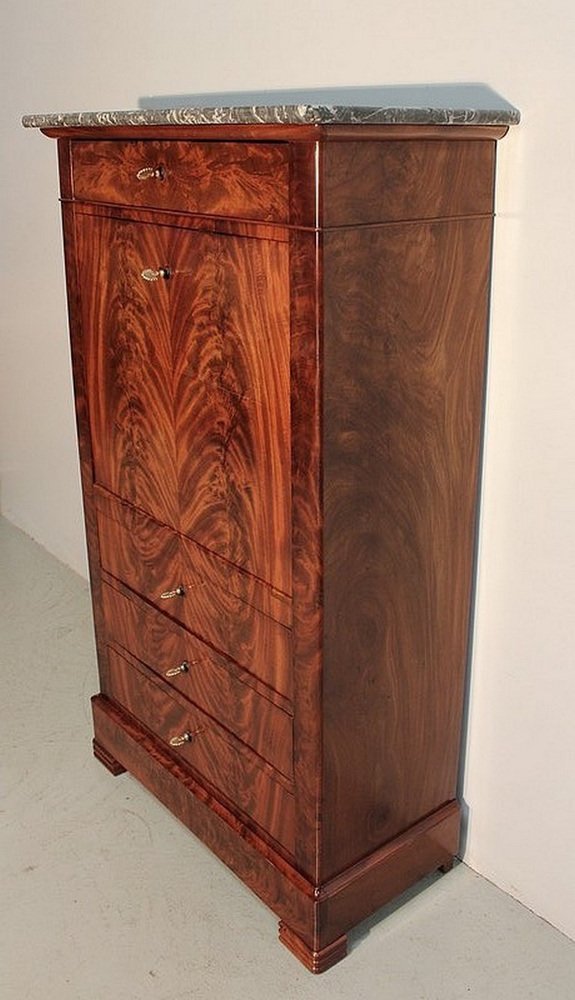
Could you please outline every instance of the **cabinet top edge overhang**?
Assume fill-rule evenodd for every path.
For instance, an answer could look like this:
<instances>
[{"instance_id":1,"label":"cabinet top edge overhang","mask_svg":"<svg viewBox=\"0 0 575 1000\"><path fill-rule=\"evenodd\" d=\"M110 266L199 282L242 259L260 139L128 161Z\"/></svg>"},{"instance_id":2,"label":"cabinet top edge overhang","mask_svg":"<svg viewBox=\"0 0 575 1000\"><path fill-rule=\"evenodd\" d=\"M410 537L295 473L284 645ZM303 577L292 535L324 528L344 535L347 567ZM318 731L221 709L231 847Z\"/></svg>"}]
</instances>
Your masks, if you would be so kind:
<instances>
[{"instance_id":1,"label":"cabinet top edge overhang","mask_svg":"<svg viewBox=\"0 0 575 1000\"><path fill-rule=\"evenodd\" d=\"M257 101L263 94L215 95L186 95L164 99L164 107L158 104L159 98L142 99L140 109L122 111L88 111L24 115L21 123L28 128L96 128L120 126L149 127L162 126L235 125L297 125L318 126L341 125L407 125L506 126L518 124L521 112L488 88L468 85L447 87L412 87L352 88L347 91L311 92L328 100L310 99L310 92L269 93L265 102Z\"/></svg>"}]
</instances>

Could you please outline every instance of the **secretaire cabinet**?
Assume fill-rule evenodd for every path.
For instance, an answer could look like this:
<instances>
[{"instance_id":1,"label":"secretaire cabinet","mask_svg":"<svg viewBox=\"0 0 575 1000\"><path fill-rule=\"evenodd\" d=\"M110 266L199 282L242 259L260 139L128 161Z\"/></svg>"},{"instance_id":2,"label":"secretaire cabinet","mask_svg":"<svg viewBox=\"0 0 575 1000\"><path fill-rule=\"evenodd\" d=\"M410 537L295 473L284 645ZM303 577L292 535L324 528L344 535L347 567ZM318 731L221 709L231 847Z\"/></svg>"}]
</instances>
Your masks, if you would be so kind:
<instances>
[{"instance_id":1,"label":"secretaire cabinet","mask_svg":"<svg viewBox=\"0 0 575 1000\"><path fill-rule=\"evenodd\" d=\"M115 775L127 770L147 787L279 915L281 940L313 971L321 971L345 955L347 930L428 872L450 866L458 848L460 813L456 795L472 580L486 350L496 140L507 130L497 125L168 125L58 126L44 130L58 140L75 391L101 688L93 700L96 755Z\"/></svg>"}]
</instances>

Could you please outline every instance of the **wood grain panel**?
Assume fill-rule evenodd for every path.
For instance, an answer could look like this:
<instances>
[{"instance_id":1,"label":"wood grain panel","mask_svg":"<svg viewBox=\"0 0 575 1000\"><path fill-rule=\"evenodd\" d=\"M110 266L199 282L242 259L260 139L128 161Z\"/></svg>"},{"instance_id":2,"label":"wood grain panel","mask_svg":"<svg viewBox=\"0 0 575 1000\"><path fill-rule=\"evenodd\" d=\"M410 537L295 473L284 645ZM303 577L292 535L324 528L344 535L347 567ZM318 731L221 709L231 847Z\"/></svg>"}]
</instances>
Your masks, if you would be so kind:
<instances>
[{"instance_id":1,"label":"wood grain panel","mask_svg":"<svg viewBox=\"0 0 575 1000\"><path fill-rule=\"evenodd\" d=\"M291 592L290 507L288 251L283 244L220 236L201 235L201 252L195 256L193 282L173 280L174 387L181 530L193 539L248 570L287 594Z\"/></svg>"},{"instance_id":2,"label":"wood grain panel","mask_svg":"<svg viewBox=\"0 0 575 1000\"><path fill-rule=\"evenodd\" d=\"M198 574L196 565L190 562L180 536L129 506L97 493L102 568L220 651L227 655L266 684L290 699L292 694L291 649L291 631L249 605L234 594L215 585L213 581ZM161 595L181 586L185 589L183 595L162 600Z\"/></svg>"},{"instance_id":3,"label":"wood grain panel","mask_svg":"<svg viewBox=\"0 0 575 1000\"><path fill-rule=\"evenodd\" d=\"M213 216L203 216L195 214L184 214L178 211L174 211L113 205L102 203L74 202L76 217L87 215L94 217L111 218L154 225L171 226L201 232L211 232L288 243L290 229L285 225L256 221L249 221Z\"/></svg>"},{"instance_id":4,"label":"wood grain panel","mask_svg":"<svg viewBox=\"0 0 575 1000\"><path fill-rule=\"evenodd\" d=\"M459 847L461 819L459 803L452 801L441 807L378 850L363 859L342 874L324 884L318 892L318 943L329 943L337 935L352 928L356 923L397 897L424 876L438 870L450 870Z\"/></svg>"},{"instance_id":5,"label":"wood grain panel","mask_svg":"<svg viewBox=\"0 0 575 1000\"><path fill-rule=\"evenodd\" d=\"M180 528L201 544L287 593L291 587L290 529L289 366L287 248L280 244L192 233L172 227L141 225L118 220L85 218L80 224L80 281L90 292L83 297L95 478L98 483L176 529ZM145 269L169 268L169 280L145 281L140 274Z\"/></svg>"},{"instance_id":6,"label":"wood grain panel","mask_svg":"<svg viewBox=\"0 0 575 1000\"><path fill-rule=\"evenodd\" d=\"M173 357L173 386L177 464L178 468L178 528L215 553L228 558L230 551L229 489L223 466L223 441L218 418L225 421L225 416L216 406L211 406L206 384L201 344L208 372L212 353L217 354L217 347L212 341L217 332L210 320L211 297L204 284L210 282L209 265L206 260L212 246L209 235L189 233L177 257L172 256L169 263L175 276L170 280ZM187 357L182 356L187 347Z\"/></svg>"},{"instance_id":7,"label":"wood grain panel","mask_svg":"<svg viewBox=\"0 0 575 1000\"><path fill-rule=\"evenodd\" d=\"M287 147L283 144L218 142L164 142L151 139L147 141L119 142L115 141L75 142L73 149L74 193L76 198L106 202L284 222L288 216L289 166ZM137 179L137 171L147 167L159 169L162 176Z\"/></svg>"},{"instance_id":8,"label":"wood grain panel","mask_svg":"<svg viewBox=\"0 0 575 1000\"><path fill-rule=\"evenodd\" d=\"M311 947L303 939L296 935L284 921L279 922L279 939L309 971L315 974L321 974L343 959L347 954L347 935L340 936L323 948ZM315 926L320 926L319 920Z\"/></svg>"},{"instance_id":9,"label":"wood grain panel","mask_svg":"<svg viewBox=\"0 0 575 1000\"><path fill-rule=\"evenodd\" d=\"M294 807L293 796L276 772L213 720L174 692L168 694L163 686L140 672L134 660L129 661L110 648L109 695L130 712L164 743L174 755L180 757L291 853L293 852L294 825ZM170 745L170 739L190 733L193 739L176 747Z\"/></svg>"},{"instance_id":10,"label":"wood grain panel","mask_svg":"<svg viewBox=\"0 0 575 1000\"><path fill-rule=\"evenodd\" d=\"M71 355L79 459L90 584L99 672L105 677L107 669L107 656L105 642L105 634L100 597L100 579L101 569L97 521L93 495L93 448L90 433L85 358L85 345L82 322L81 293L77 264L76 229L73 208L69 205L62 205L62 219ZM58 154L63 187L67 185L69 177L69 142L63 139L58 145Z\"/></svg>"},{"instance_id":11,"label":"wood grain panel","mask_svg":"<svg viewBox=\"0 0 575 1000\"><path fill-rule=\"evenodd\" d=\"M167 242L174 239L169 229L136 226L130 223L84 217L77 222L79 280L82 288L83 327L95 480L119 496L143 508L162 521L178 525L178 507L171 374L171 348L167 282L146 282L141 276L142 269L162 267L172 254Z\"/></svg>"},{"instance_id":12,"label":"wood grain panel","mask_svg":"<svg viewBox=\"0 0 575 1000\"><path fill-rule=\"evenodd\" d=\"M172 580L174 573L183 573L183 558L192 575L207 581L209 585L228 591L267 616L289 628L292 620L291 599L245 571L188 538L179 534L179 545L183 554L182 559L166 566ZM144 534L158 529L161 533L166 531L166 527L159 525L145 514L97 485L93 489L96 507L103 515L119 522L129 532L143 530ZM170 528L168 534L175 535Z\"/></svg>"},{"instance_id":13,"label":"wood grain panel","mask_svg":"<svg viewBox=\"0 0 575 1000\"><path fill-rule=\"evenodd\" d=\"M272 842L265 832L253 829L202 781L197 779L184 761L176 757L132 716L105 696L97 695L91 699L96 741L102 747L149 790L220 858L260 897L301 932L312 918L314 887L294 867L281 845Z\"/></svg>"},{"instance_id":14,"label":"wood grain panel","mask_svg":"<svg viewBox=\"0 0 575 1000\"><path fill-rule=\"evenodd\" d=\"M194 572L218 587L228 590L248 604L289 628L292 623L292 601L290 597L239 567L220 557L210 550L200 545L186 536L182 536L182 544L188 561Z\"/></svg>"},{"instance_id":15,"label":"wood grain panel","mask_svg":"<svg viewBox=\"0 0 575 1000\"><path fill-rule=\"evenodd\" d=\"M167 672L185 663L187 669L169 677L167 683L191 700L289 778L293 773L292 744L292 718L286 712L262 695L263 686L255 687L251 676L238 668L234 662L217 654L213 649L148 605L131 600L105 583L102 589L103 606L109 642L118 644L142 661L165 681Z\"/></svg>"},{"instance_id":16,"label":"wood grain panel","mask_svg":"<svg viewBox=\"0 0 575 1000\"><path fill-rule=\"evenodd\" d=\"M319 181L320 175L320 165L323 154L323 145L318 142L306 142L302 141L291 145L290 204L290 221L293 226L315 228L320 225L320 198L322 194Z\"/></svg>"},{"instance_id":17,"label":"wood grain panel","mask_svg":"<svg viewBox=\"0 0 575 1000\"><path fill-rule=\"evenodd\" d=\"M454 797L468 628L486 333L491 220L478 220L343 231L325 236L324 533L325 611L324 654L324 876L337 872Z\"/></svg>"},{"instance_id":18,"label":"wood grain panel","mask_svg":"<svg viewBox=\"0 0 575 1000\"><path fill-rule=\"evenodd\" d=\"M315 881L319 881L321 860L322 739L323 717L322 694L322 637L323 627L322 586L323 580L321 416L322 400L322 326L321 237L315 233L293 234L290 247L292 343L291 374L292 396L293 585L294 761L297 792L297 826L296 857L302 871Z\"/></svg>"},{"instance_id":19,"label":"wood grain panel","mask_svg":"<svg viewBox=\"0 0 575 1000\"><path fill-rule=\"evenodd\" d=\"M493 177L495 165L495 141L469 141L452 139L413 141L407 139L394 141L330 142L324 146L321 187L323 198L323 224L327 226L376 223L389 221L489 214L493 209Z\"/></svg>"},{"instance_id":20,"label":"wood grain panel","mask_svg":"<svg viewBox=\"0 0 575 1000\"><path fill-rule=\"evenodd\" d=\"M293 692L291 633L289 629L256 610L231 591L219 588L197 573L196 566L186 558L188 550L185 546L182 551L184 562L184 579L189 582L188 598L179 603L176 610L178 618L194 632L200 635L291 701Z\"/></svg>"},{"instance_id":21,"label":"wood grain panel","mask_svg":"<svg viewBox=\"0 0 575 1000\"><path fill-rule=\"evenodd\" d=\"M159 602L161 593L173 590L186 581L178 535L129 505L111 501L95 491L95 498L100 539L100 554L102 568L116 578L124 581L134 590L149 600ZM169 610L173 615L174 607L171 601Z\"/></svg>"},{"instance_id":22,"label":"wood grain panel","mask_svg":"<svg viewBox=\"0 0 575 1000\"><path fill-rule=\"evenodd\" d=\"M458 125L416 124L374 125L370 123L362 125L350 124L324 126L321 136L325 141L371 141L375 139L382 141L408 140L419 142L423 140L441 140L445 141L490 139L494 141L503 137L509 130L509 125Z\"/></svg>"}]
</instances>

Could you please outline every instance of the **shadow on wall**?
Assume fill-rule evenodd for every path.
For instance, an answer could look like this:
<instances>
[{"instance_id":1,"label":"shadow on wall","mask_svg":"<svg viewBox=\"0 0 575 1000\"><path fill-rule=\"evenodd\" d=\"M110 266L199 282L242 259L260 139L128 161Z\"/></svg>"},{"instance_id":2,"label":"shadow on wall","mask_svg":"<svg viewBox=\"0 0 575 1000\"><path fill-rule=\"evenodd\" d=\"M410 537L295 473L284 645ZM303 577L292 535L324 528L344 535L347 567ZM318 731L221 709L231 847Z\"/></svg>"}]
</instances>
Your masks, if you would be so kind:
<instances>
[{"instance_id":1,"label":"shadow on wall","mask_svg":"<svg viewBox=\"0 0 575 1000\"><path fill-rule=\"evenodd\" d=\"M140 97L138 104L141 109L152 110L179 108L249 107L271 105L296 105L309 104L332 107L342 105L369 107L378 107L426 108L466 110L470 109L514 111L513 106L488 86L480 83L451 83L445 84L403 85L393 86L331 88L309 88L303 89L177 94Z\"/></svg>"}]
</instances>

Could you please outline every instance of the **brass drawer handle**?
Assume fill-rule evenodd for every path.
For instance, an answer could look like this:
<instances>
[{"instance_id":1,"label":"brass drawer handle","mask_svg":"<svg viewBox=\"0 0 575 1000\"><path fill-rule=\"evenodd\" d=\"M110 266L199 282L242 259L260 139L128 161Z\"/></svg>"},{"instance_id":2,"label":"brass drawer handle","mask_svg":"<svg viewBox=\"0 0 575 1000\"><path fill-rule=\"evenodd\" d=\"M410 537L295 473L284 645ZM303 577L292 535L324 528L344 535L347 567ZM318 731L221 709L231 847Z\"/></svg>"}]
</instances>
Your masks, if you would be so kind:
<instances>
[{"instance_id":1,"label":"brass drawer handle","mask_svg":"<svg viewBox=\"0 0 575 1000\"><path fill-rule=\"evenodd\" d=\"M169 742L172 747L177 747L189 742L193 742L193 734L187 731L184 734L172 737Z\"/></svg>"},{"instance_id":2,"label":"brass drawer handle","mask_svg":"<svg viewBox=\"0 0 575 1000\"><path fill-rule=\"evenodd\" d=\"M186 591L184 585L178 585L175 589L170 591L166 591L160 594L160 600L167 600L172 599L176 597L181 597L185 596Z\"/></svg>"},{"instance_id":3,"label":"brass drawer handle","mask_svg":"<svg viewBox=\"0 0 575 1000\"><path fill-rule=\"evenodd\" d=\"M174 747L178 747L183 745L186 743L193 742L194 738L202 732L202 729L197 729L192 732L188 731L182 734L172 737L169 741L170 746Z\"/></svg>"},{"instance_id":4,"label":"brass drawer handle","mask_svg":"<svg viewBox=\"0 0 575 1000\"><path fill-rule=\"evenodd\" d=\"M171 269L168 267L161 267L157 269L147 268L141 271L141 276L145 281L154 282L160 279L168 280L172 273Z\"/></svg>"},{"instance_id":5,"label":"brass drawer handle","mask_svg":"<svg viewBox=\"0 0 575 1000\"><path fill-rule=\"evenodd\" d=\"M164 168L160 165L155 167L151 166L146 166L139 169L136 174L136 179L140 180L155 179L163 180L165 176Z\"/></svg>"},{"instance_id":6,"label":"brass drawer handle","mask_svg":"<svg viewBox=\"0 0 575 1000\"><path fill-rule=\"evenodd\" d=\"M190 661L184 660L177 666L166 670L164 676L168 678L176 676L180 674L185 673L189 670L190 665L194 665L193 664L198 661Z\"/></svg>"}]
</instances>

